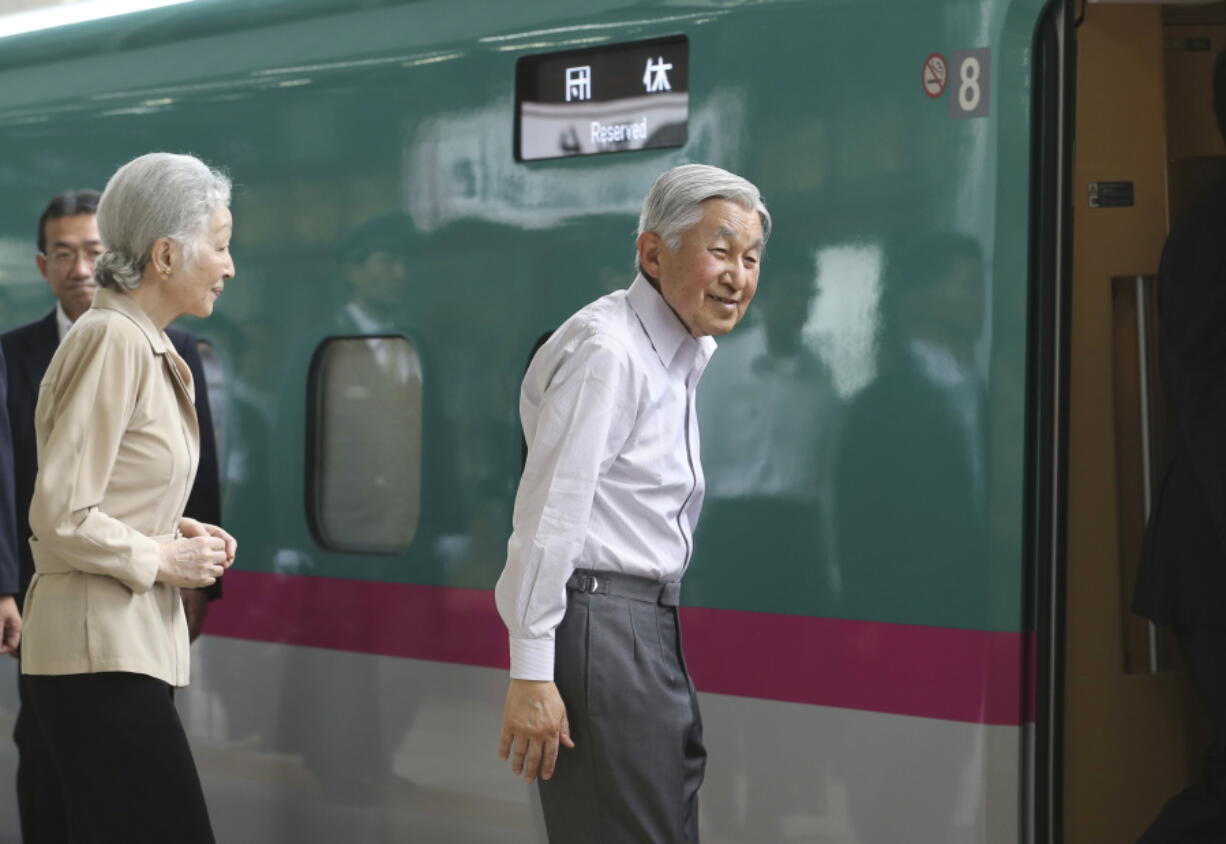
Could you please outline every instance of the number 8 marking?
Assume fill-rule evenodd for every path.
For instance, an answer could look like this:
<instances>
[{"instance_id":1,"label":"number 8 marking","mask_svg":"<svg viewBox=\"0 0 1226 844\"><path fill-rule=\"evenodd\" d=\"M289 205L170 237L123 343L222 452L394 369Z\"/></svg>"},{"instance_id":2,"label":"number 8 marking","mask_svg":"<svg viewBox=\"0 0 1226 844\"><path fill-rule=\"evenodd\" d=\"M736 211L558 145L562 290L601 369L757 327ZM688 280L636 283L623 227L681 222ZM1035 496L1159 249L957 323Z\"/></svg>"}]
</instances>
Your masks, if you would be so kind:
<instances>
[{"instance_id":1,"label":"number 8 marking","mask_svg":"<svg viewBox=\"0 0 1226 844\"><path fill-rule=\"evenodd\" d=\"M978 107L981 97L980 79L981 69L979 58L972 56L967 56L962 62L960 68L960 77L961 83L958 94L959 105L963 111L969 112L973 111Z\"/></svg>"}]
</instances>

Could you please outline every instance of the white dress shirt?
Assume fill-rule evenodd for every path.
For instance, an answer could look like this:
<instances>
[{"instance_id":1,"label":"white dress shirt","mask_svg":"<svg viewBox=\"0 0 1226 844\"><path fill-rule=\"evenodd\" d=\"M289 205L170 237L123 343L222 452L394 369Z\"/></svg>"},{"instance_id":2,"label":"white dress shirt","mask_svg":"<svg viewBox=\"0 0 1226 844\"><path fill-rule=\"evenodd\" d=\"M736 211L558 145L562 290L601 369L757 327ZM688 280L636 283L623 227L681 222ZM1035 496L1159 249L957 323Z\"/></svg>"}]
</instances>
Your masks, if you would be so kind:
<instances>
[{"instance_id":1,"label":"white dress shirt","mask_svg":"<svg viewBox=\"0 0 1226 844\"><path fill-rule=\"evenodd\" d=\"M568 319L533 358L521 390L520 413L529 453L516 498L506 565L496 587L497 608L510 633L511 677L518 679L553 681L554 632L567 610L566 582L576 568L615 571L664 582L679 581L688 564L704 491L694 397L697 383L716 346L710 337L695 339L655 289L640 274L629 289L603 296Z\"/></svg>"},{"instance_id":2,"label":"white dress shirt","mask_svg":"<svg viewBox=\"0 0 1226 844\"><path fill-rule=\"evenodd\" d=\"M74 323L68 317L61 304L57 299L56 310L56 319L59 341L62 342L65 336Z\"/></svg>"},{"instance_id":3,"label":"white dress shirt","mask_svg":"<svg viewBox=\"0 0 1226 844\"><path fill-rule=\"evenodd\" d=\"M801 344L790 357L770 353L765 325L761 322L741 327L720 345L720 356L704 375L705 389L698 403L706 445L721 448L720 458L707 463L708 492L711 499L782 498L798 501L817 499L826 495L833 452L832 407L835 402L832 377L815 353Z\"/></svg>"},{"instance_id":4,"label":"white dress shirt","mask_svg":"<svg viewBox=\"0 0 1226 844\"><path fill-rule=\"evenodd\" d=\"M391 380L387 387L402 387L415 378L420 382L421 375L419 363L407 344L394 338L384 337L373 337L365 342L379 366ZM360 333L372 335L392 335L396 333L387 325L381 322L358 302L354 301L346 305L345 312Z\"/></svg>"}]
</instances>

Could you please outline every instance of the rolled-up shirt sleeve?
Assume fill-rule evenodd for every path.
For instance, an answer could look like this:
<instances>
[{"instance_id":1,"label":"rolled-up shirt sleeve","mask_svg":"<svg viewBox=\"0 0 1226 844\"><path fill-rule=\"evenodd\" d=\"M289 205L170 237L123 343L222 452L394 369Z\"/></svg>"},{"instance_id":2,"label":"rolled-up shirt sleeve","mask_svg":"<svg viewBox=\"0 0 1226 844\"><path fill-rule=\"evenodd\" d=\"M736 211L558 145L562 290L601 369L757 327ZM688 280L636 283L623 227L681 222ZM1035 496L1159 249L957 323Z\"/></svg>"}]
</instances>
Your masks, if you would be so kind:
<instances>
[{"instance_id":1,"label":"rolled-up shirt sleeve","mask_svg":"<svg viewBox=\"0 0 1226 844\"><path fill-rule=\"evenodd\" d=\"M44 552L60 564L82 572L115 577L135 593L147 592L154 584L161 562L158 542L103 511L102 506L123 438L132 417L143 368L157 360L136 342L104 322L77 326L66 339L41 387L36 416L39 445L39 467L29 516L36 559Z\"/></svg>"},{"instance_id":2,"label":"rolled-up shirt sleeve","mask_svg":"<svg viewBox=\"0 0 1226 844\"><path fill-rule=\"evenodd\" d=\"M618 456L629 435L635 414L634 388L628 354L616 339L597 334L583 340L565 354L537 397L531 385L544 377L530 369L520 403L528 454L516 498L506 564L495 591L498 610L510 633L511 678L547 681L554 680L554 632L566 612L566 583L583 548L598 480ZM556 365L547 360L534 362L533 367Z\"/></svg>"}]
</instances>

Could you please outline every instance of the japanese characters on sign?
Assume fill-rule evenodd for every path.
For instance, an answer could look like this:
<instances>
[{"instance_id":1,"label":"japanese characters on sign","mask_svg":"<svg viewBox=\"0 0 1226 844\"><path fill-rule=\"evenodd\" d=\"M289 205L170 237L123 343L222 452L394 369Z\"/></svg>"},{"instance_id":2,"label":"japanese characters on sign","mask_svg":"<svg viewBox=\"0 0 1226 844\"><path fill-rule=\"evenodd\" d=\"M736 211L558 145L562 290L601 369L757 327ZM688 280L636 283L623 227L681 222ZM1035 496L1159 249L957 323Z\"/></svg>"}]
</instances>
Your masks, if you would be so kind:
<instances>
[{"instance_id":1,"label":"japanese characters on sign","mask_svg":"<svg viewBox=\"0 0 1226 844\"><path fill-rule=\"evenodd\" d=\"M516 157L522 161L681 146L687 138L689 110L688 83L688 38L676 37L557 53L522 57L517 64Z\"/></svg>"}]
</instances>

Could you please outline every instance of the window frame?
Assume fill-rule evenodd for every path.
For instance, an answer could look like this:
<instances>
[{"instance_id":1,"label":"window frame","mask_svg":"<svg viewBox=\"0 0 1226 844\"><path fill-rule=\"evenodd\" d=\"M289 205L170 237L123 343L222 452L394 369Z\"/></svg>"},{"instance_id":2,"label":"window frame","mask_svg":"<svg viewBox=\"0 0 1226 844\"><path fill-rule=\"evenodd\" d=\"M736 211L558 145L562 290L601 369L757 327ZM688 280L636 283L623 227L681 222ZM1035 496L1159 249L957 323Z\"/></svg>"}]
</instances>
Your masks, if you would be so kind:
<instances>
[{"instance_id":1,"label":"window frame","mask_svg":"<svg viewBox=\"0 0 1226 844\"><path fill-rule=\"evenodd\" d=\"M318 548L335 553L389 558L400 557L412 549L421 529L421 492L423 487L425 414L424 410L425 378L418 347L410 337L403 333L329 335L320 339L312 352L306 375L306 394L304 440L304 514L309 533ZM322 466L322 432L320 424L322 369L328 348L337 342L352 341L368 342L373 340L403 340L412 352L420 374L419 399L420 406L417 485L419 494L415 525L407 544L398 550L381 550L351 546L335 543L327 537L322 525L322 485L320 481Z\"/></svg>"}]
</instances>

